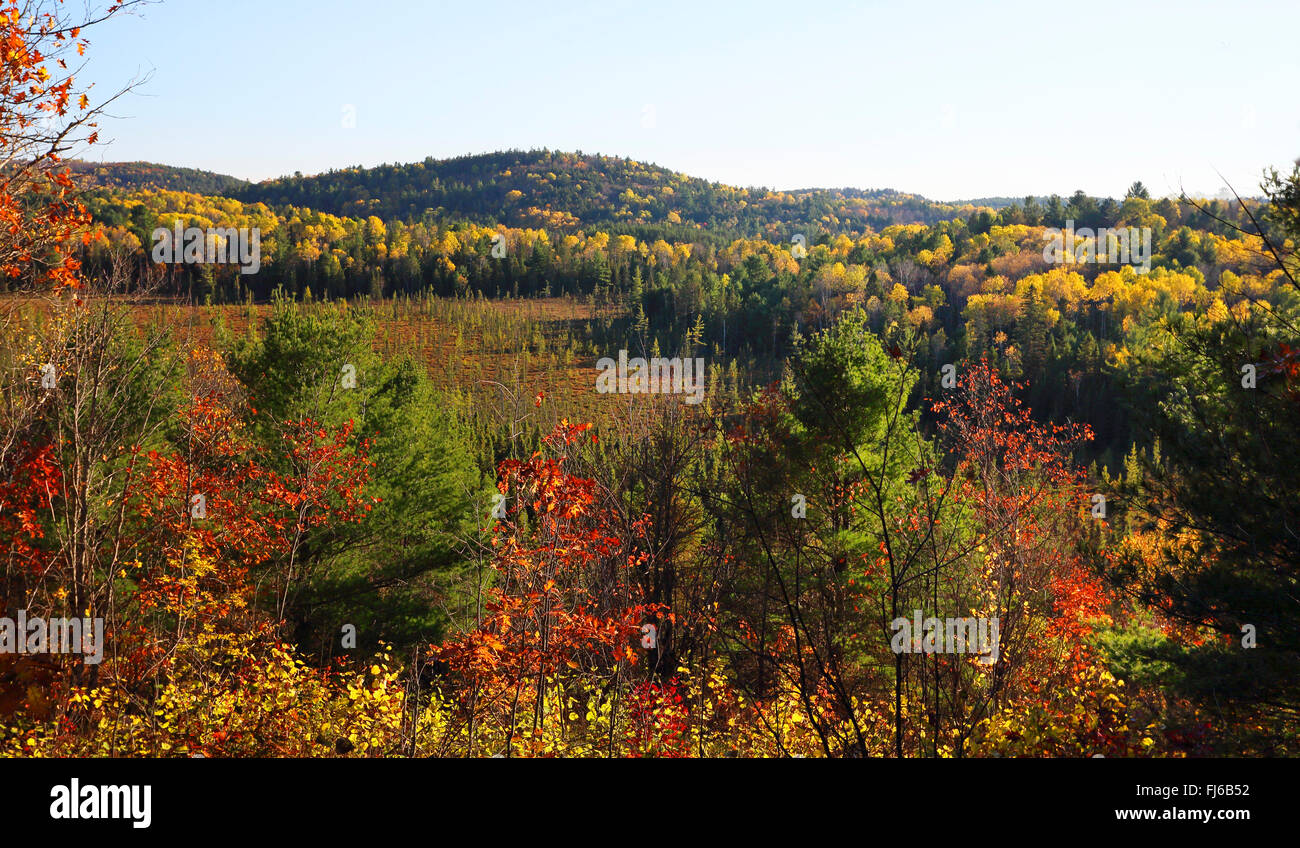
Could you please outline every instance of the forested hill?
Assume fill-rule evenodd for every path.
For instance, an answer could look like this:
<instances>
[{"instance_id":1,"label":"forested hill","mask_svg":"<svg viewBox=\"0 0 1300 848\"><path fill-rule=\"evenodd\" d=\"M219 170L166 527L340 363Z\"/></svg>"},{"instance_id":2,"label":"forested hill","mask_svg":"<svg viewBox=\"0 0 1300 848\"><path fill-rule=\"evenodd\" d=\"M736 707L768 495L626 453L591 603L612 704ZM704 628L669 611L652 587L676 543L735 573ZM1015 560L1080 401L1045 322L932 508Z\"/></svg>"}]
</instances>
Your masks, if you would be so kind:
<instances>
[{"instance_id":1,"label":"forested hill","mask_svg":"<svg viewBox=\"0 0 1300 848\"><path fill-rule=\"evenodd\" d=\"M85 188L113 188L131 191L147 189L189 192L204 195L231 195L239 188L249 185L246 181L230 176L197 169L144 162L93 162L71 159L67 164L75 180Z\"/></svg>"},{"instance_id":2,"label":"forested hill","mask_svg":"<svg viewBox=\"0 0 1300 848\"><path fill-rule=\"evenodd\" d=\"M969 215L973 208L933 202L919 196L887 190L861 191L856 189L779 191L723 185L626 158L540 150L502 152L412 163L337 170L314 176L297 175L245 186L229 196L278 208L288 205L352 217L376 216L384 220L432 217L569 231L592 226L616 232L665 234L691 240L710 230L730 236L763 236L785 241L800 231L856 232L901 223L929 223Z\"/></svg>"}]
</instances>

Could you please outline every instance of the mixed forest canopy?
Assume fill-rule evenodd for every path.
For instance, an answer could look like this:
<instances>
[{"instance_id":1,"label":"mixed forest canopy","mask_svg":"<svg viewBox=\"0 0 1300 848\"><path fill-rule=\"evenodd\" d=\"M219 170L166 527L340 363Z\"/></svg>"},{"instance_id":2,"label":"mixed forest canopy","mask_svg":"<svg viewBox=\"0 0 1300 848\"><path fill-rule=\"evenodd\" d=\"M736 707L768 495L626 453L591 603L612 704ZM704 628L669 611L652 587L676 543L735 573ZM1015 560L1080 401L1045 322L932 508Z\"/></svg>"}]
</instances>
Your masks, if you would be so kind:
<instances>
[{"instance_id":1,"label":"mixed forest canopy","mask_svg":"<svg viewBox=\"0 0 1300 848\"><path fill-rule=\"evenodd\" d=\"M1158 317L1200 311L1218 314L1256 296L1274 301L1292 296L1250 223L1257 220L1274 243L1285 239L1258 201L1152 199L1140 182L1121 200L1086 196L1032 198L997 209L949 206L894 192L768 192L719 186L631 160L546 152L495 154L271 181L232 192L243 199L164 189L97 188L87 192L86 207L102 231L86 252L87 267L103 269L123 253L147 270L155 229L245 227L261 231L260 272L249 277L232 265L167 265L163 293L207 304L264 303L276 295L298 300L443 297L500 299L566 296L618 311L577 331L592 355L632 336L644 351L675 348L691 330L719 362L737 360L756 385L777 377L799 334L828 327L845 309L863 308L879 336L913 334L923 375L914 400L934 390L942 363L989 356L1009 378L1026 380L1032 408L1055 420L1084 420L1099 436L1085 457L1116 472L1136 441L1126 407L1114 403L1135 340ZM1044 258L1049 229L1150 228L1150 271L1115 263L1053 263ZM403 197L442 198L448 202L415 210ZM136 168L119 175L110 167L105 180L122 183Z\"/></svg>"}]
</instances>

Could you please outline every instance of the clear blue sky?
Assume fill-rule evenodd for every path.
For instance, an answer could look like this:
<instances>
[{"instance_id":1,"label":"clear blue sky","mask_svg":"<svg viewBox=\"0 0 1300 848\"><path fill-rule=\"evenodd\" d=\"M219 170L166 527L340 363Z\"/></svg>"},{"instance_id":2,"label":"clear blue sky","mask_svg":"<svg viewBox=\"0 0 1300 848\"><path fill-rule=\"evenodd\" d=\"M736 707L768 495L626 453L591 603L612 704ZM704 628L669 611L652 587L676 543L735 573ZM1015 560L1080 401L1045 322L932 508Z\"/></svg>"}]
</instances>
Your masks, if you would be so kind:
<instances>
[{"instance_id":1,"label":"clear blue sky","mask_svg":"<svg viewBox=\"0 0 1300 848\"><path fill-rule=\"evenodd\" d=\"M532 146L629 156L716 181L750 186L898 188L941 199L1073 192L1118 196L1137 178L1157 193L1221 190L1215 171L1253 194L1264 166L1287 166L1300 155L1300 2L1041 3L931 2L868 3L766 2L424 2L389 0L166 0L92 31L88 73L100 94L139 74L153 72L148 84L117 104L91 159L153 161L206 169L255 180L286 174ZM343 128L343 108L355 107L356 128Z\"/></svg>"}]
</instances>

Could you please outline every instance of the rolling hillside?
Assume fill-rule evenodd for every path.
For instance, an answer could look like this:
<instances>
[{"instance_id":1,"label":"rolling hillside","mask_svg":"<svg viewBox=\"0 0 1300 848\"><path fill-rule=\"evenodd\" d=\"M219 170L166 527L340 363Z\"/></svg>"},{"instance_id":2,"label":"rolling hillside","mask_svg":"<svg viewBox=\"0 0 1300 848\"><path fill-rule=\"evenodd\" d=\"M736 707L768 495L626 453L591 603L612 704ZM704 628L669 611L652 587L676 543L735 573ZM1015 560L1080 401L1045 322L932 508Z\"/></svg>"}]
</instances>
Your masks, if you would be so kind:
<instances>
[{"instance_id":1,"label":"rolling hillside","mask_svg":"<svg viewBox=\"0 0 1300 848\"><path fill-rule=\"evenodd\" d=\"M71 160L67 163L75 179L86 189L121 189L130 191L146 189L190 192L207 195L228 195L240 188L249 185L246 181L230 176L197 169L144 162L91 162L80 160Z\"/></svg>"},{"instance_id":2,"label":"rolling hillside","mask_svg":"<svg viewBox=\"0 0 1300 848\"><path fill-rule=\"evenodd\" d=\"M788 238L790 234L817 223L830 232L861 231L866 225L878 229L893 223L931 223L962 214L963 208L892 190L814 189L783 192L723 185L631 159L543 150L501 152L424 162L337 170L314 176L294 176L248 185L231 193L237 199L274 206L294 205L352 217L376 216L383 219L418 219L426 216L572 231L596 226L617 232L699 238L703 229L732 235Z\"/></svg>"}]
</instances>

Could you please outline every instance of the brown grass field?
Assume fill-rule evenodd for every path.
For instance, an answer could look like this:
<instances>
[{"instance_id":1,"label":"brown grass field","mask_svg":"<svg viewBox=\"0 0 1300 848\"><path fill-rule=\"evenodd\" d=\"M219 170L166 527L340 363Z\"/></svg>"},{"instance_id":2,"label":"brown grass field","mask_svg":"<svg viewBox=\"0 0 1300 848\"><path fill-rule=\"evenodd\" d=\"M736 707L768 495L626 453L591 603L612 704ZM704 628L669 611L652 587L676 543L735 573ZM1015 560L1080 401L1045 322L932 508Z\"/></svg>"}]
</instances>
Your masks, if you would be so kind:
<instances>
[{"instance_id":1,"label":"brown grass field","mask_svg":"<svg viewBox=\"0 0 1300 848\"><path fill-rule=\"evenodd\" d=\"M570 297L520 300L471 300L429 297L397 300L299 303L299 309L362 309L369 312L377 326L375 350L388 360L409 355L424 364L435 387L456 393L459 402L475 416L529 418L545 429L562 419L605 425L614 417L625 419L628 408L651 400L641 395L604 395L596 392L597 359L617 354L594 343L595 329L623 316L621 308L594 305ZM133 306L138 327L164 326L178 343L188 347L218 346L219 331L235 338L254 331L273 311L273 304L196 305L175 301L152 300ZM45 300L8 298L4 310L30 321L50 306ZM535 402L539 392L544 398L540 412Z\"/></svg>"}]
</instances>

